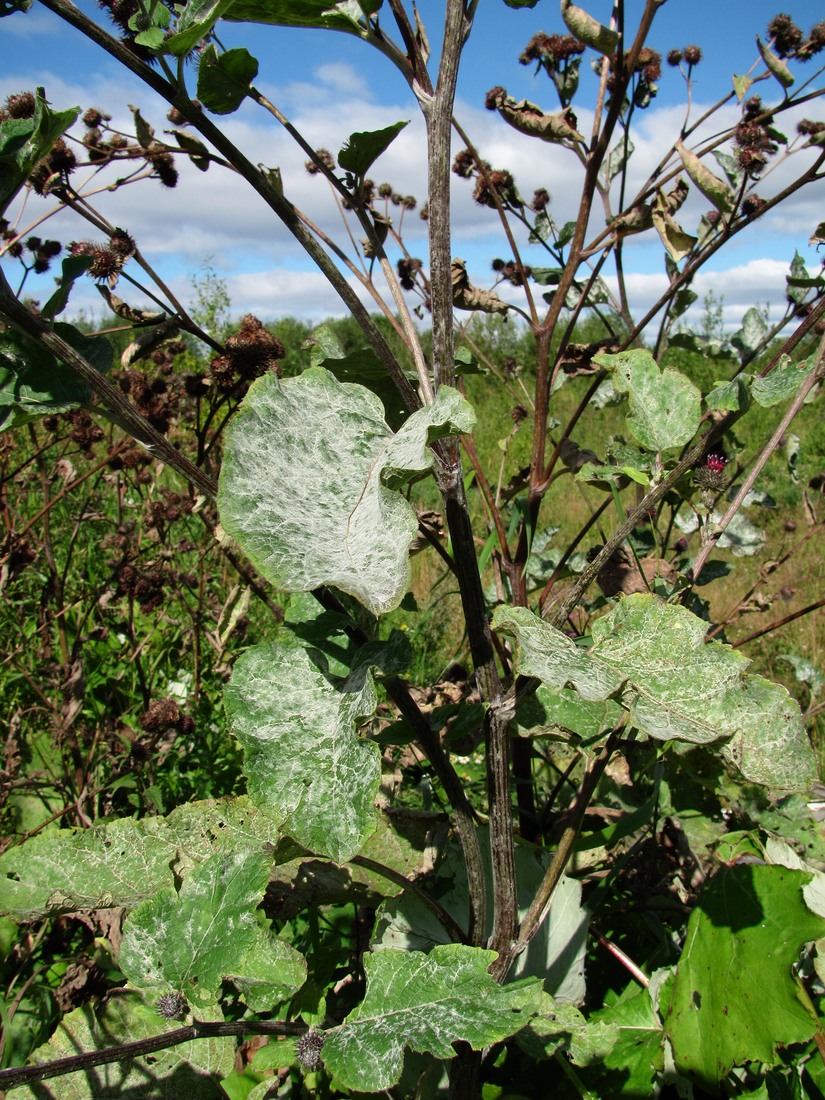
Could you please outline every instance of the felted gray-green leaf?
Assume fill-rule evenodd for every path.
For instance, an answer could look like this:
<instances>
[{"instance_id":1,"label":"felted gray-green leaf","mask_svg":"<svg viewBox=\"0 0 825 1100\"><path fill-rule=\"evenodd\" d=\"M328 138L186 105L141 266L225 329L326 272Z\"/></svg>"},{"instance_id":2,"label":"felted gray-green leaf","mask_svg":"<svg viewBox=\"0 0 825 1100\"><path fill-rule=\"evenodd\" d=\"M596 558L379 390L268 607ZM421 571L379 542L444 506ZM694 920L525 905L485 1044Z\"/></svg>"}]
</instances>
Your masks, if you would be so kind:
<instances>
[{"instance_id":1,"label":"felted gray-green leaf","mask_svg":"<svg viewBox=\"0 0 825 1100\"><path fill-rule=\"evenodd\" d=\"M633 349L615 355L600 353L593 357L594 362L610 371L616 390L629 394L630 412L626 421L635 438L648 450L659 451L683 446L693 438L701 418L701 393L691 381L672 368L661 370L647 349Z\"/></svg>"},{"instance_id":2,"label":"felted gray-green leaf","mask_svg":"<svg viewBox=\"0 0 825 1100\"><path fill-rule=\"evenodd\" d=\"M496 957L495 952L453 944L435 947L430 953L388 950L363 957L368 987L364 999L339 1027L327 1032L322 1052L323 1064L347 1088L370 1093L391 1088L402 1076L404 1047L446 1059L454 1057L453 1041L463 1040L476 1050L505 1039L519 1031L538 1008L541 985L534 978L500 987L486 970Z\"/></svg>"},{"instance_id":3,"label":"felted gray-green leaf","mask_svg":"<svg viewBox=\"0 0 825 1100\"><path fill-rule=\"evenodd\" d=\"M782 686L746 672L749 662L742 654L719 642L704 643L707 624L685 608L666 604L653 594L636 594L620 599L612 610L593 624L591 649L584 652L558 631L523 608L497 608L493 626L516 635L519 644L516 666L521 673L538 677L551 686L573 686L587 699L609 698L622 686L621 701L634 725L654 738L707 744L726 737L721 753L748 780L779 789L806 789L817 776L816 762L797 703Z\"/></svg>"},{"instance_id":4,"label":"felted gray-green leaf","mask_svg":"<svg viewBox=\"0 0 825 1100\"><path fill-rule=\"evenodd\" d=\"M358 720L373 714L377 700L370 669L373 664L399 671L393 663L394 645L362 649L346 679L330 675L323 653L301 644L285 630L272 642L249 649L236 664L224 694L231 730L245 748L245 769L250 797L269 812L286 833L308 850L343 863L358 851L376 826L375 800L380 780L380 751L374 743L355 737Z\"/></svg>"},{"instance_id":5,"label":"felted gray-green leaf","mask_svg":"<svg viewBox=\"0 0 825 1100\"><path fill-rule=\"evenodd\" d=\"M65 829L37 835L20 846L9 848L0 856L0 912L8 912L21 921L85 909L120 908L132 909L161 889L181 882L194 868L215 853L233 850L260 851L264 843L274 846L280 839L275 821L244 797L191 803L174 810L165 818L122 819L84 829ZM296 850L294 844L281 845L283 858L290 859Z\"/></svg>"},{"instance_id":6,"label":"felted gray-green leaf","mask_svg":"<svg viewBox=\"0 0 825 1100\"><path fill-rule=\"evenodd\" d=\"M328 371L313 367L297 378L281 380L271 373L255 381L227 432L218 499L222 526L236 540L262 574L275 585L289 591L305 591L328 584L354 596L377 615L398 606L409 585L409 545L419 528L416 513L400 491L406 483L431 470L433 458L428 445L446 434L469 431L475 422L472 410L457 391L442 386L434 404L415 412L394 435L385 422L383 406L374 394L358 385L338 382Z\"/></svg>"},{"instance_id":7,"label":"felted gray-green leaf","mask_svg":"<svg viewBox=\"0 0 825 1100\"><path fill-rule=\"evenodd\" d=\"M230 1037L207 1037L157 1051L146 1057L117 1062L63 1075L53 1080L15 1088L7 1094L14 1100L123 1100L128 1097L140 1097L144 1100L220 1100L227 1095L219 1083L231 1072L235 1051L235 1041ZM63 1016L49 1041L34 1052L32 1062L42 1063L91 1051L107 1049L117 1044L152 1038L178 1029L181 1023L160 1016L148 996L141 991L125 989L94 1007L88 1004ZM217 1010L205 1007L198 1012L202 1020L223 1020L222 1014Z\"/></svg>"},{"instance_id":8,"label":"felted gray-green leaf","mask_svg":"<svg viewBox=\"0 0 825 1100\"><path fill-rule=\"evenodd\" d=\"M260 851L217 854L195 869L186 879L178 892L173 888L164 889L136 908L126 921L118 958L119 967L133 984L141 988L166 986L185 995L191 1004L212 1002L224 977L245 969L245 961L260 933L255 911L264 894L272 861L271 854Z\"/></svg>"}]
</instances>

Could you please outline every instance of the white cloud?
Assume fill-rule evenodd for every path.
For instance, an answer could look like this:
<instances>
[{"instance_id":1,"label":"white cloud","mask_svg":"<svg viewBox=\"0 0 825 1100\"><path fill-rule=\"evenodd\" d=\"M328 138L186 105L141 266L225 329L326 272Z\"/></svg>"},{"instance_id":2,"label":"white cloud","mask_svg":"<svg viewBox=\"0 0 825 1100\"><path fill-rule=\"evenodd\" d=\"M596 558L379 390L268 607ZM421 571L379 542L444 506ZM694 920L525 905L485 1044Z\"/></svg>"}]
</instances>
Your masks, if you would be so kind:
<instances>
[{"instance_id":1,"label":"white cloud","mask_svg":"<svg viewBox=\"0 0 825 1100\"><path fill-rule=\"evenodd\" d=\"M155 180L96 196L93 203L106 219L132 233L147 259L186 300L190 276L207 260L227 277L235 309L270 317L290 311L313 318L341 310L336 296L304 259L300 247L264 203L238 175L215 164L203 174L181 156L179 187L167 191ZM324 147L336 152L352 132L378 129L404 119L412 120L374 166L374 178L423 201L427 189L423 120L411 96L399 81L376 102L361 71L340 61L318 64L310 82L258 85L283 110L313 148ZM789 199L776 213L765 216L729 245L722 269L699 275L693 285L701 297L709 288L723 294L730 316L754 303L784 299L784 272L796 247L813 263L817 262L805 243L823 213L815 192L809 189ZM528 200L537 187L547 187L552 196L551 214L560 225L576 217L583 170L573 152L529 139L510 128L497 115L459 101L455 112L492 166L512 168L521 192ZM310 220L352 254L352 245L325 180L305 173L306 156L275 119L248 103L236 114L220 121L224 130L253 163L281 169L285 193ZM172 127L165 121L166 105L116 67L103 65L80 84L50 72L0 75L0 96L40 82L54 106L102 104L115 115L114 124L127 130L132 125L127 103L138 103L159 134ZM490 281L489 260L510 254L495 212L472 202L472 183L452 176L454 255L465 257L473 279L483 284ZM683 124L683 108L653 106L640 116L630 166L628 195L642 187ZM632 304L641 308L653 301L664 280L661 246L653 233L629 239L624 249ZM100 235L67 212L37 228L38 234L66 240ZM786 186L808 151L769 172L758 189L766 198ZM415 212L405 215L405 240L414 256L426 256L426 227ZM693 229L708 203L693 193L678 215L685 228ZM22 229L49 206L31 198L19 224ZM534 246L525 249L525 261L537 267L553 263ZM592 236L604 225L605 210L597 198L589 228ZM94 290L88 286L75 292L78 303L97 302ZM731 106L714 118L714 128L736 116ZM49 275L31 290L42 297L51 288ZM592 117L580 110L578 128L589 133ZM792 134L795 119L783 115L776 123ZM363 235L351 215L348 220L355 241ZM519 230L518 240L524 245L527 232Z\"/></svg>"}]
</instances>

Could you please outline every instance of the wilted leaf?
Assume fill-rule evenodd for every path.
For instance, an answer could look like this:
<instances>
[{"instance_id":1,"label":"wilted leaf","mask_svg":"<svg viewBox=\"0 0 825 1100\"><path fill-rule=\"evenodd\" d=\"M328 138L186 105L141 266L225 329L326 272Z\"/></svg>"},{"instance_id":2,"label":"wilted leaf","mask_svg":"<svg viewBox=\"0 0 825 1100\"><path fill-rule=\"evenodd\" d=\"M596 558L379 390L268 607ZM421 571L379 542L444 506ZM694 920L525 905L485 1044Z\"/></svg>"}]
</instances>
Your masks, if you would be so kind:
<instances>
[{"instance_id":1,"label":"wilted leaf","mask_svg":"<svg viewBox=\"0 0 825 1100\"><path fill-rule=\"evenodd\" d=\"M738 102L742 102L750 87L753 83L753 79L748 74L737 74L731 77Z\"/></svg>"},{"instance_id":2,"label":"wilted leaf","mask_svg":"<svg viewBox=\"0 0 825 1100\"><path fill-rule=\"evenodd\" d=\"M732 209L734 202L734 196L728 184L713 173L692 150L687 149L679 139L675 144L684 167L691 179L706 198L722 213L726 213Z\"/></svg>"},{"instance_id":3,"label":"wilted leaf","mask_svg":"<svg viewBox=\"0 0 825 1100\"><path fill-rule=\"evenodd\" d=\"M760 55L770 71L776 78L785 90L794 84L795 79L788 68L787 64L782 60L766 45L761 40L757 35L756 40Z\"/></svg>"},{"instance_id":4,"label":"wilted leaf","mask_svg":"<svg viewBox=\"0 0 825 1100\"><path fill-rule=\"evenodd\" d=\"M495 952L458 945L437 946L429 953L389 950L363 956L368 988L364 999L340 1026L327 1032L322 1054L324 1065L347 1088L371 1093L390 1088L401 1078L404 1047L447 1059L454 1057L453 1041L463 1040L476 1050L507 1038L524 1026L538 1006L540 983L532 979L500 987L486 970L496 957Z\"/></svg>"},{"instance_id":5,"label":"wilted leaf","mask_svg":"<svg viewBox=\"0 0 825 1100\"><path fill-rule=\"evenodd\" d=\"M400 631L390 643L377 643L361 648L346 679L330 675L322 653L299 643L293 635L282 630L274 641L247 650L236 664L224 694L231 730L246 749L245 768L250 797L275 817L285 832L308 850L344 862L357 852L376 825L375 799L380 781L380 751L376 745L355 735L358 721L373 714L377 701L370 668L377 665L396 673L408 654Z\"/></svg>"},{"instance_id":6,"label":"wilted leaf","mask_svg":"<svg viewBox=\"0 0 825 1100\"><path fill-rule=\"evenodd\" d=\"M652 221L669 256L677 263L686 257L691 251L697 242L697 238L684 231L676 222L673 217L668 203L659 190L653 203L651 210Z\"/></svg>"},{"instance_id":7,"label":"wilted leaf","mask_svg":"<svg viewBox=\"0 0 825 1100\"><path fill-rule=\"evenodd\" d=\"M474 413L457 391L442 386L434 404L412 414L395 436L386 424L379 398L361 386L340 383L326 370L311 368L299 377L281 381L272 372L255 381L230 426L225 443L218 498L222 524L266 578L279 588L294 592L329 584L353 595L377 615L398 606L408 587L410 573L408 548L418 529L417 515L400 491L405 484L431 469L433 458L428 445L443 435L472 430Z\"/></svg>"},{"instance_id":8,"label":"wilted leaf","mask_svg":"<svg viewBox=\"0 0 825 1100\"><path fill-rule=\"evenodd\" d=\"M452 259L451 270L453 297L453 303L456 308L472 311L480 311L495 314L506 314L510 306L503 302L495 291L488 291L472 286L466 271L465 261L458 259Z\"/></svg>"},{"instance_id":9,"label":"wilted leaf","mask_svg":"<svg viewBox=\"0 0 825 1100\"><path fill-rule=\"evenodd\" d=\"M544 113L537 105L525 99L518 101L509 96L501 89L495 100L495 106L502 118L517 131L540 139L547 142L572 147L575 143L584 141L583 137L576 129L576 121L574 113L568 109L551 114Z\"/></svg>"},{"instance_id":10,"label":"wilted leaf","mask_svg":"<svg viewBox=\"0 0 825 1100\"><path fill-rule=\"evenodd\" d=\"M209 1003L214 1000L224 976L243 971L244 961L259 937L260 930L255 911L264 894L272 861L271 851L218 853L194 870L184 881L178 893L174 887L163 889L136 908L125 923L118 961L119 968L135 986L145 988L166 987L184 994L191 1003Z\"/></svg>"},{"instance_id":11,"label":"wilted leaf","mask_svg":"<svg viewBox=\"0 0 825 1100\"><path fill-rule=\"evenodd\" d=\"M569 0L562 0L561 7L561 13L565 23L573 36L586 45L608 56L612 56L618 44L618 35L616 31L601 24L592 16Z\"/></svg>"},{"instance_id":12,"label":"wilted leaf","mask_svg":"<svg viewBox=\"0 0 825 1100\"><path fill-rule=\"evenodd\" d=\"M210 162L209 154L206 146L197 138L183 130L174 130L172 132L180 148L187 152L191 161L195 167L204 172L208 170Z\"/></svg>"},{"instance_id":13,"label":"wilted leaf","mask_svg":"<svg viewBox=\"0 0 825 1100\"><path fill-rule=\"evenodd\" d=\"M776 1063L779 1047L809 1040L819 1026L800 1001L792 971L803 944L825 935L825 922L807 909L801 891L812 876L778 866L739 863L722 867L708 880L691 915L677 973L671 1005L665 1023L677 1067L713 1093L733 1066L747 1062Z\"/></svg>"},{"instance_id":14,"label":"wilted leaf","mask_svg":"<svg viewBox=\"0 0 825 1100\"><path fill-rule=\"evenodd\" d=\"M636 439L647 449L656 452L682 446L693 438L701 418L701 394L697 387L683 375L671 368L661 371L649 351L645 349L635 349L617 354L600 354L594 357L594 362L610 371L617 391L628 392L630 407L627 423Z\"/></svg>"}]
</instances>

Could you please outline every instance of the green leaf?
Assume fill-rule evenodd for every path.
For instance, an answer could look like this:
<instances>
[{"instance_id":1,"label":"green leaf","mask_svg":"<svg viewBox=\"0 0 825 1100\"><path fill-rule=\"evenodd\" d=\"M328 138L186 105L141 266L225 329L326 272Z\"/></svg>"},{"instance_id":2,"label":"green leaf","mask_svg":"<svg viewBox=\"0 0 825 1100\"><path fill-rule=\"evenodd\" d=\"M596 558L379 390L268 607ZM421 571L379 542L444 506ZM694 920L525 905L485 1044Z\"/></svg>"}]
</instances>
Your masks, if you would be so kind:
<instances>
[{"instance_id":1,"label":"green leaf","mask_svg":"<svg viewBox=\"0 0 825 1100\"><path fill-rule=\"evenodd\" d=\"M582 904L582 884L564 875L557 886L549 913L536 934L516 960L509 979L532 977L541 979L544 990L562 1002L581 1003L585 997L584 963L590 914ZM430 908L410 891L386 901L379 911L372 946L374 952L391 949L430 951L435 945L450 943L449 934ZM422 882L423 887L432 894L464 929L468 925L470 908L465 859L460 844L454 840L448 846L435 874ZM520 845L515 851L518 915L522 919L535 896L551 858L550 854ZM487 929L492 929L494 896L488 829L479 829L487 890Z\"/></svg>"},{"instance_id":2,"label":"green leaf","mask_svg":"<svg viewBox=\"0 0 825 1100\"><path fill-rule=\"evenodd\" d=\"M600 353L593 357L593 362L611 371L614 385L618 392L628 392L630 407L627 423L636 439L647 449L656 452L683 446L693 438L701 418L701 394L697 387L683 375L671 368L661 371L649 351L645 349L635 349L614 355Z\"/></svg>"},{"instance_id":3,"label":"green leaf","mask_svg":"<svg viewBox=\"0 0 825 1100\"><path fill-rule=\"evenodd\" d=\"M404 1047L448 1060L455 1056L452 1042L463 1040L476 1050L508 1038L524 1026L537 1008L540 985L535 979L500 987L486 971L496 957L495 952L458 945L436 946L431 953L386 951L363 957L368 987L364 999L339 1027L327 1032L322 1054L325 1067L347 1088L371 1093L391 1088L402 1076Z\"/></svg>"},{"instance_id":4,"label":"green leaf","mask_svg":"<svg viewBox=\"0 0 825 1100\"><path fill-rule=\"evenodd\" d=\"M236 851L259 851L264 840L274 845L279 838L274 820L242 798L193 803L180 807L164 818L124 819L86 829L58 831L33 837L20 846L7 849L0 857L1 909L25 920L85 909L122 907L130 910L160 890L180 882L187 874L214 854ZM282 853L290 859L293 850Z\"/></svg>"},{"instance_id":5,"label":"green leaf","mask_svg":"<svg viewBox=\"0 0 825 1100\"><path fill-rule=\"evenodd\" d=\"M777 866L740 863L721 867L706 883L690 919L665 1026L678 1068L714 1093L733 1066L755 1061L771 1065L779 1061L778 1047L809 1040L818 1027L817 1020L802 1006L791 969L799 957L801 946L824 935L825 922L807 909L801 892L811 875Z\"/></svg>"},{"instance_id":6,"label":"green leaf","mask_svg":"<svg viewBox=\"0 0 825 1100\"><path fill-rule=\"evenodd\" d=\"M513 732L521 736L539 737L544 736L574 735L588 745L605 736L616 724L621 716L621 708L613 699L587 701L576 691L570 688L551 688L543 685L517 709Z\"/></svg>"},{"instance_id":7,"label":"green leaf","mask_svg":"<svg viewBox=\"0 0 825 1100\"><path fill-rule=\"evenodd\" d=\"M366 18L380 9L383 0L342 0L338 3L332 3L328 0L236 0L225 17L231 21L256 22L278 25L337 30L362 35Z\"/></svg>"},{"instance_id":8,"label":"green leaf","mask_svg":"<svg viewBox=\"0 0 825 1100\"><path fill-rule=\"evenodd\" d=\"M240 963L226 973L223 977L236 987L242 1000L253 1012L268 1013L278 1004L292 996L305 983L307 976L306 960L291 945L259 926L255 931L255 935Z\"/></svg>"},{"instance_id":9,"label":"green leaf","mask_svg":"<svg viewBox=\"0 0 825 1100\"><path fill-rule=\"evenodd\" d=\"M0 213L4 212L39 161L47 155L56 141L76 120L81 112L79 106L58 113L51 110L45 98L44 88L38 87L36 91L34 112L32 118L22 119L9 118L0 123Z\"/></svg>"},{"instance_id":10,"label":"green leaf","mask_svg":"<svg viewBox=\"0 0 825 1100\"><path fill-rule=\"evenodd\" d=\"M149 1100L172 1097L188 1100L226 1100L220 1082L232 1069L236 1042L230 1037L209 1037L196 1040L157 1051L143 1058L96 1066L88 1070L61 1075L55 1084L44 1082L13 1089L14 1100L103 1100L110 1098L140 1097ZM42 1063L91 1051L108 1049L117 1044L153 1038L178 1029L181 1023L160 1016L144 993L126 988L96 1006L86 1005L63 1016L50 1040L34 1052L31 1062ZM207 1010L200 1013L200 1018L222 1020L221 1014Z\"/></svg>"},{"instance_id":11,"label":"green leaf","mask_svg":"<svg viewBox=\"0 0 825 1100\"><path fill-rule=\"evenodd\" d=\"M202 51L198 69L197 96L206 108L216 114L229 114L237 110L248 93L250 84L258 72L258 61L243 48L235 48L220 54L212 43Z\"/></svg>"},{"instance_id":12,"label":"green leaf","mask_svg":"<svg viewBox=\"0 0 825 1100\"><path fill-rule=\"evenodd\" d=\"M214 999L225 976L244 971L244 963L253 946L260 942L260 930L255 913L265 891L273 858L271 851L216 853L187 876L178 893L174 887L164 889L137 907L125 923L118 961L119 968L135 986L145 988L166 987L183 993L191 1003L209 1003Z\"/></svg>"},{"instance_id":13,"label":"green leaf","mask_svg":"<svg viewBox=\"0 0 825 1100\"><path fill-rule=\"evenodd\" d=\"M342 147L337 157L339 166L359 178L363 178L373 163L389 146L398 134L408 125L408 121L401 121L377 131L352 133Z\"/></svg>"},{"instance_id":14,"label":"green leaf","mask_svg":"<svg viewBox=\"0 0 825 1100\"><path fill-rule=\"evenodd\" d=\"M191 50L208 35L217 20L226 14L235 0L189 0L178 19L176 33L166 41L166 50L176 56L183 56Z\"/></svg>"},{"instance_id":15,"label":"green leaf","mask_svg":"<svg viewBox=\"0 0 825 1100\"><path fill-rule=\"evenodd\" d=\"M732 78L734 89L737 97L737 101L741 103L744 97L753 83L753 78L746 74L735 74Z\"/></svg>"},{"instance_id":16,"label":"green leaf","mask_svg":"<svg viewBox=\"0 0 825 1100\"><path fill-rule=\"evenodd\" d=\"M6 430L31 422L39 417L67 411L86 404L92 399L91 387L51 354L25 335L6 329L0 333L0 428ZM79 352L103 375L110 369L112 362L112 347L104 337L88 337L69 324L59 323L54 326L54 332Z\"/></svg>"},{"instance_id":17,"label":"green leaf","mask_svg":"<svg viewBox=\"0 0 825 1100\"><path fill-rule=\"evenodd\" d=\"M435 403L412 414L395 436L385 422L380 400L361 386L339 383L329 372L313 367L298 378L281 381L272 372L255 381L227 432L219 492L220 521L266 578L285 591L306 591L327 583L351 594L377 615L398 606L409 584L409 545L419 529L416 513L400 492L405 483L430 470L434 459L428 445L446 434L470 431L475 420L469 405L455 390L441 386Z\"/></svg>"},{"instance_id":18,"label":"green leaf","mask_svg":"<svg viewBox=\"0 0 825 1100\"><path fill-rule=\"evenodd\" d=\"M708 409L724 411L745 411L750 407L749 377L745 375L738 375L732 381L716 383L714 387L705 397L705 402Z\"/></svg>"},{"instance_id":19,"label":"green leaf","mask_svg":"<svg viewBox=\"0 0 825 1100\"><path fill-rule=\"evenodd\" d=\"M787 354L783 354L778 363L768 374L762 377L754 377L751 384L751 392L755 401L762 407L770 407L793 397L816 366L816 358L812 355L810 359L795 364Z\"/></svg>"},{"instance_id":20,"label":"green leaf","mask_svg":"<svg viewBox=\"0 0 825 1100\"><path fill-rule=\"evenodd\" d=\"M371 348L365 347L349 353L345 352L341 340L329 325L323 325L311 332L310 365L326 369L341 382L358 383L378 396L384 407L384 415L387 423L394 431L398 430L410 414L399 392L384 366ZM410 379L415 383L415 375L409 375Z\"/></svg>"},{"instance_id":21,"label":"green leaf","mask_svg":"<svg viewBox=\"0 0 825 1100\"><path fill-rule=\"evenodd\" d=\"M273 642L250 648L237 662L225 691L225 704L231 729L246 751L245 769L251 798L274 816L285 832L310 851L344 862L359 850L376 825L375 799L380 781L380 752L377 746L356 736L355 728L360 720L373 714L377 701L370 668L378 665L396 673L407 656L400 631L391 642L367 645L359 651L347 678L332 677L321 651L306 647L284 629Z\"/></svg>"},{"instance_id":22,"label":"green leaf","mask_svg":"<svg viewBox=\"0 0 825 1100\"><path fill-rule=\"evenodd\" d=\"M93 256L68 256L62 260L58 289L51 296L41 311L41 315L48 320L52 320L62 312L68 303L69 296L75 282L86 272L93 262Z\"/></svg>"},{"instance_id":23,"label":"green leaf","mask_svg":"<svg viewBox=\"0 0 825 1100\"><path fill-rule=\"evenodd\" d=\"M577 1065L595 1071L600 1096L637 1098L656 1095L656 1076L664 1067L664 1033L650 989L634 984L627 987L615 1004L590 1015L587 1028L574 1031L570 1049L571 1060Z\"/></svg>"},{"instance_id":24,"label":"green leaf","mask_svg":"<svg viewBox=\"0 0 825 1100\"><path fill-rule=\"evenodd\" d=\"M768 333L768 327L761 313L756 308L750 307L743 317L742 326L731 338L731 344L740 351L740 357L750 358L761 348Z\"/></svg>"},{"instance_id":25,"label":"green leaf","mask_svg":"<svg viewBox=\"0 0 825 1100\"><path fill-rule=\"evenodd\" d=\"M653 594L635 594L621 599L609 613L592 624L592 649L585 651L525 608L497 608L493 621L494 627L517 636L516 671L537 677L550 686L575 688L587 700L618 698L639 730L657 739L709 744L725 737L720 753L750 781L781 789L805 789L816 779L816 763L798 707L784 687L745 672L750 662L740 653L718 642L705 643L706 623L681 606L666 605Z\"/></svg>"}]
</instances>

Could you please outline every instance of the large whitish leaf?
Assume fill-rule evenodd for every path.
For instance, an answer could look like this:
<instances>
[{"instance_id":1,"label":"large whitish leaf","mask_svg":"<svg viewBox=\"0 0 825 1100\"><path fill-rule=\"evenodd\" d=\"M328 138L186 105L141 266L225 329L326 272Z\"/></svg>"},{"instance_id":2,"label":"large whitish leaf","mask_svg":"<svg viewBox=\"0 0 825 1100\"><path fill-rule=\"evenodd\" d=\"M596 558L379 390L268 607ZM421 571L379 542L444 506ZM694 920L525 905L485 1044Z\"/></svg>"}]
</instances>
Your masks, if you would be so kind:
<instances>
[{"instance_id":1,"label":"large whitish leaf","mask_svg":"<svg viewBox=\"0 0 825 1100\"><path fill-rule=\"evenodd\" d=\"M431 469L433 458L428 445L445 434L470 431L474 423L473 412L457 391L442 386L434 404L413 413L396 435L388 428L379 398L361 386L338 382L329 372L314 367L299 377L283 381L270 373L255 382L229 427L220 479L219 504L222 526L236 539L262 574L275 585L289 591L303 591L330 584L354 596L376 615L399 605L409 585L409 545L419 528L415 512L400 491L404 484Z\"/></svg>"},{"instance_id":2,"label":"large whitish leaf","mask_svg":"<svg viewBox=\"0 0 825 1100\"><path fill-rule=\"evenodd\" d=\"M221 1100L227 1096L219 1082L231 1072L235 1051L235 1041L229 1037L209 1037L164 1049L143 1058L97 1066L85 1071L62 1075L53 1082L40 1082L8 1091L13 1100L98 1100ZM101 1003L94 1012L89 1004L64 1016L49 1041L34 1052L32 1062L41 1063L90 1051L107 1049L117 1044L152 1038L180 1028L181 1023L160 1016L143 993L127 989ZM222 1020L221 1013L204 1009L198 1015L205 1020Z\"/></svg>"},{"instance_id":3,"label":"large whitish leaf","mask_svg":"<svg viewBox=\"0 0 825 1100\"><path fill-rule=\"evenodd\" d=\"M627 423L636 439L648 450L660 451L683 446L693 438L701 419L701 392L691 381L674 369L660 370L650 352L644 349L634 349L613 355L602 353L593 357L593 362L611 371L613 382L617 392L628 392L630 407Z\"/></svg>"},{"instance_id":4,"label":"large whitish leaf","mask_svg":"<svg viewBox=\"0 0 825 1100\"><path fill-rule=\"evenodd\" d=\"M517 669L524 674L537 676L552 686L574 686L587 698L608 698L624 680L621 702L634 725L654 738L707 744L727 737L720 751L750 781L778 789L806 789L816 778L816 763L798 706L783 686L745 672L750 662L740 653L718 642L704 643L707 624L683 607L665 604L653 594L635 594L621 599L609 613L592 624L593 645L587 653L575 648L565 636L523 608L498 608L493 625L517 636L519 645Z\"/></svg>"},{"instance_id":5,"label":"large whitish leaf","mask_svg":"<svg viewBox=\"0 0 825 1100\"><path fill-rule=\"evenodd\" d=\"M507 1038L522 1028L539 1005L541 986L535 979L500 987L486 971L496 957L495 952L453 944L435 947L429 954L405 951L383 951L363 958L368 987L363 1001L338 1028L327 1032L322 1054L325 1066L347 1088L369 1093L391 1088L401 1077L404 1047L447 1059L456 1055L451 1043L463 1039L476 1050Z\"/></svg>"},{"instance_id":6,"label":"large whitish leaf","mask_svg":"<svg viewBox=\"0 0 825 1100\"><path fill-rule=\"evenodd\" d=\"M163 888L172 886L215 853L235 851L260 851L263 842L273 845L280 839L275 821L244 798L194 803L180 807L165 818L124 819L82 830L61 830L32 838L20 846L7 849L0 858L0 911L9 912L20 920L38 919L44 916L86 909L122 907L130 910ZM282 858L290 859L296 850L293 844L283 844Z\"/></svg>"},{"instance_id":7,"label":"large whitish leaf","mask_svg":"<svg viewBox=\"0 0 825 1100\"><path fill-rule=\"evenodd\" d=\"M782 355L776 366L765 377L754 377L750 388L754 399L762 407L770 407L794 396L816 365L816 357L813 355L808 359L795 364L788 355Z\"/></svg>"},{"instance_id":8,"label":"large whitish leaf","mask_svg":"<svg viewBox=\"0 0 825 1100\"><path fill-rule=\"evenodd\" d=\"M138 907L126 921L118 959L119 967L133 984L141 988L165 987L182 992L191 1003L211 1003L224 976L245 971L244 962L258 938L259 928L255 911L264 894L272 861L271 852L216 854L193 871L177 892L174 888L164 889Z\"/></svg>"},{"instance_id":9,"label":"large whitish leaf","mask_svg":"<svg viewBox=\"0 0 825 1100\"><path fill-rule=\"evenodd\" d=\"M677 1066L712 1093L734 1065L755 1061L770 1065L778 1061L778 1047L809 1040L817 1028L817 1020L801 1003L792 971L803 945L824 935L825 922L806 908L802 889L812 876L785 867L753 864L736 864L720 868L708 881L689 920L670 1007L665 1023Z\"/></svg>"},{"instance_id":10,"label":"large whitish leaf","mask_svg":"<svg viewBox=\"0 0 825 1100\"><path fill-rule=\"evenodd\" d=\"M375 799L380 781L380 751L374 743L355 737L358 721L372 714L378 701L369 668L377 664L397 672L402 647L368 646L361 650L346 680L329 675L326 659L319 650L305 648L285 630L274 641L248 650L237 662L225 691L225 704L232 731L246 751L245 769L250 797L279 820L284 831L308 850L344 863L359 850L376 825Z\"/></svg>"}]
</instances>

